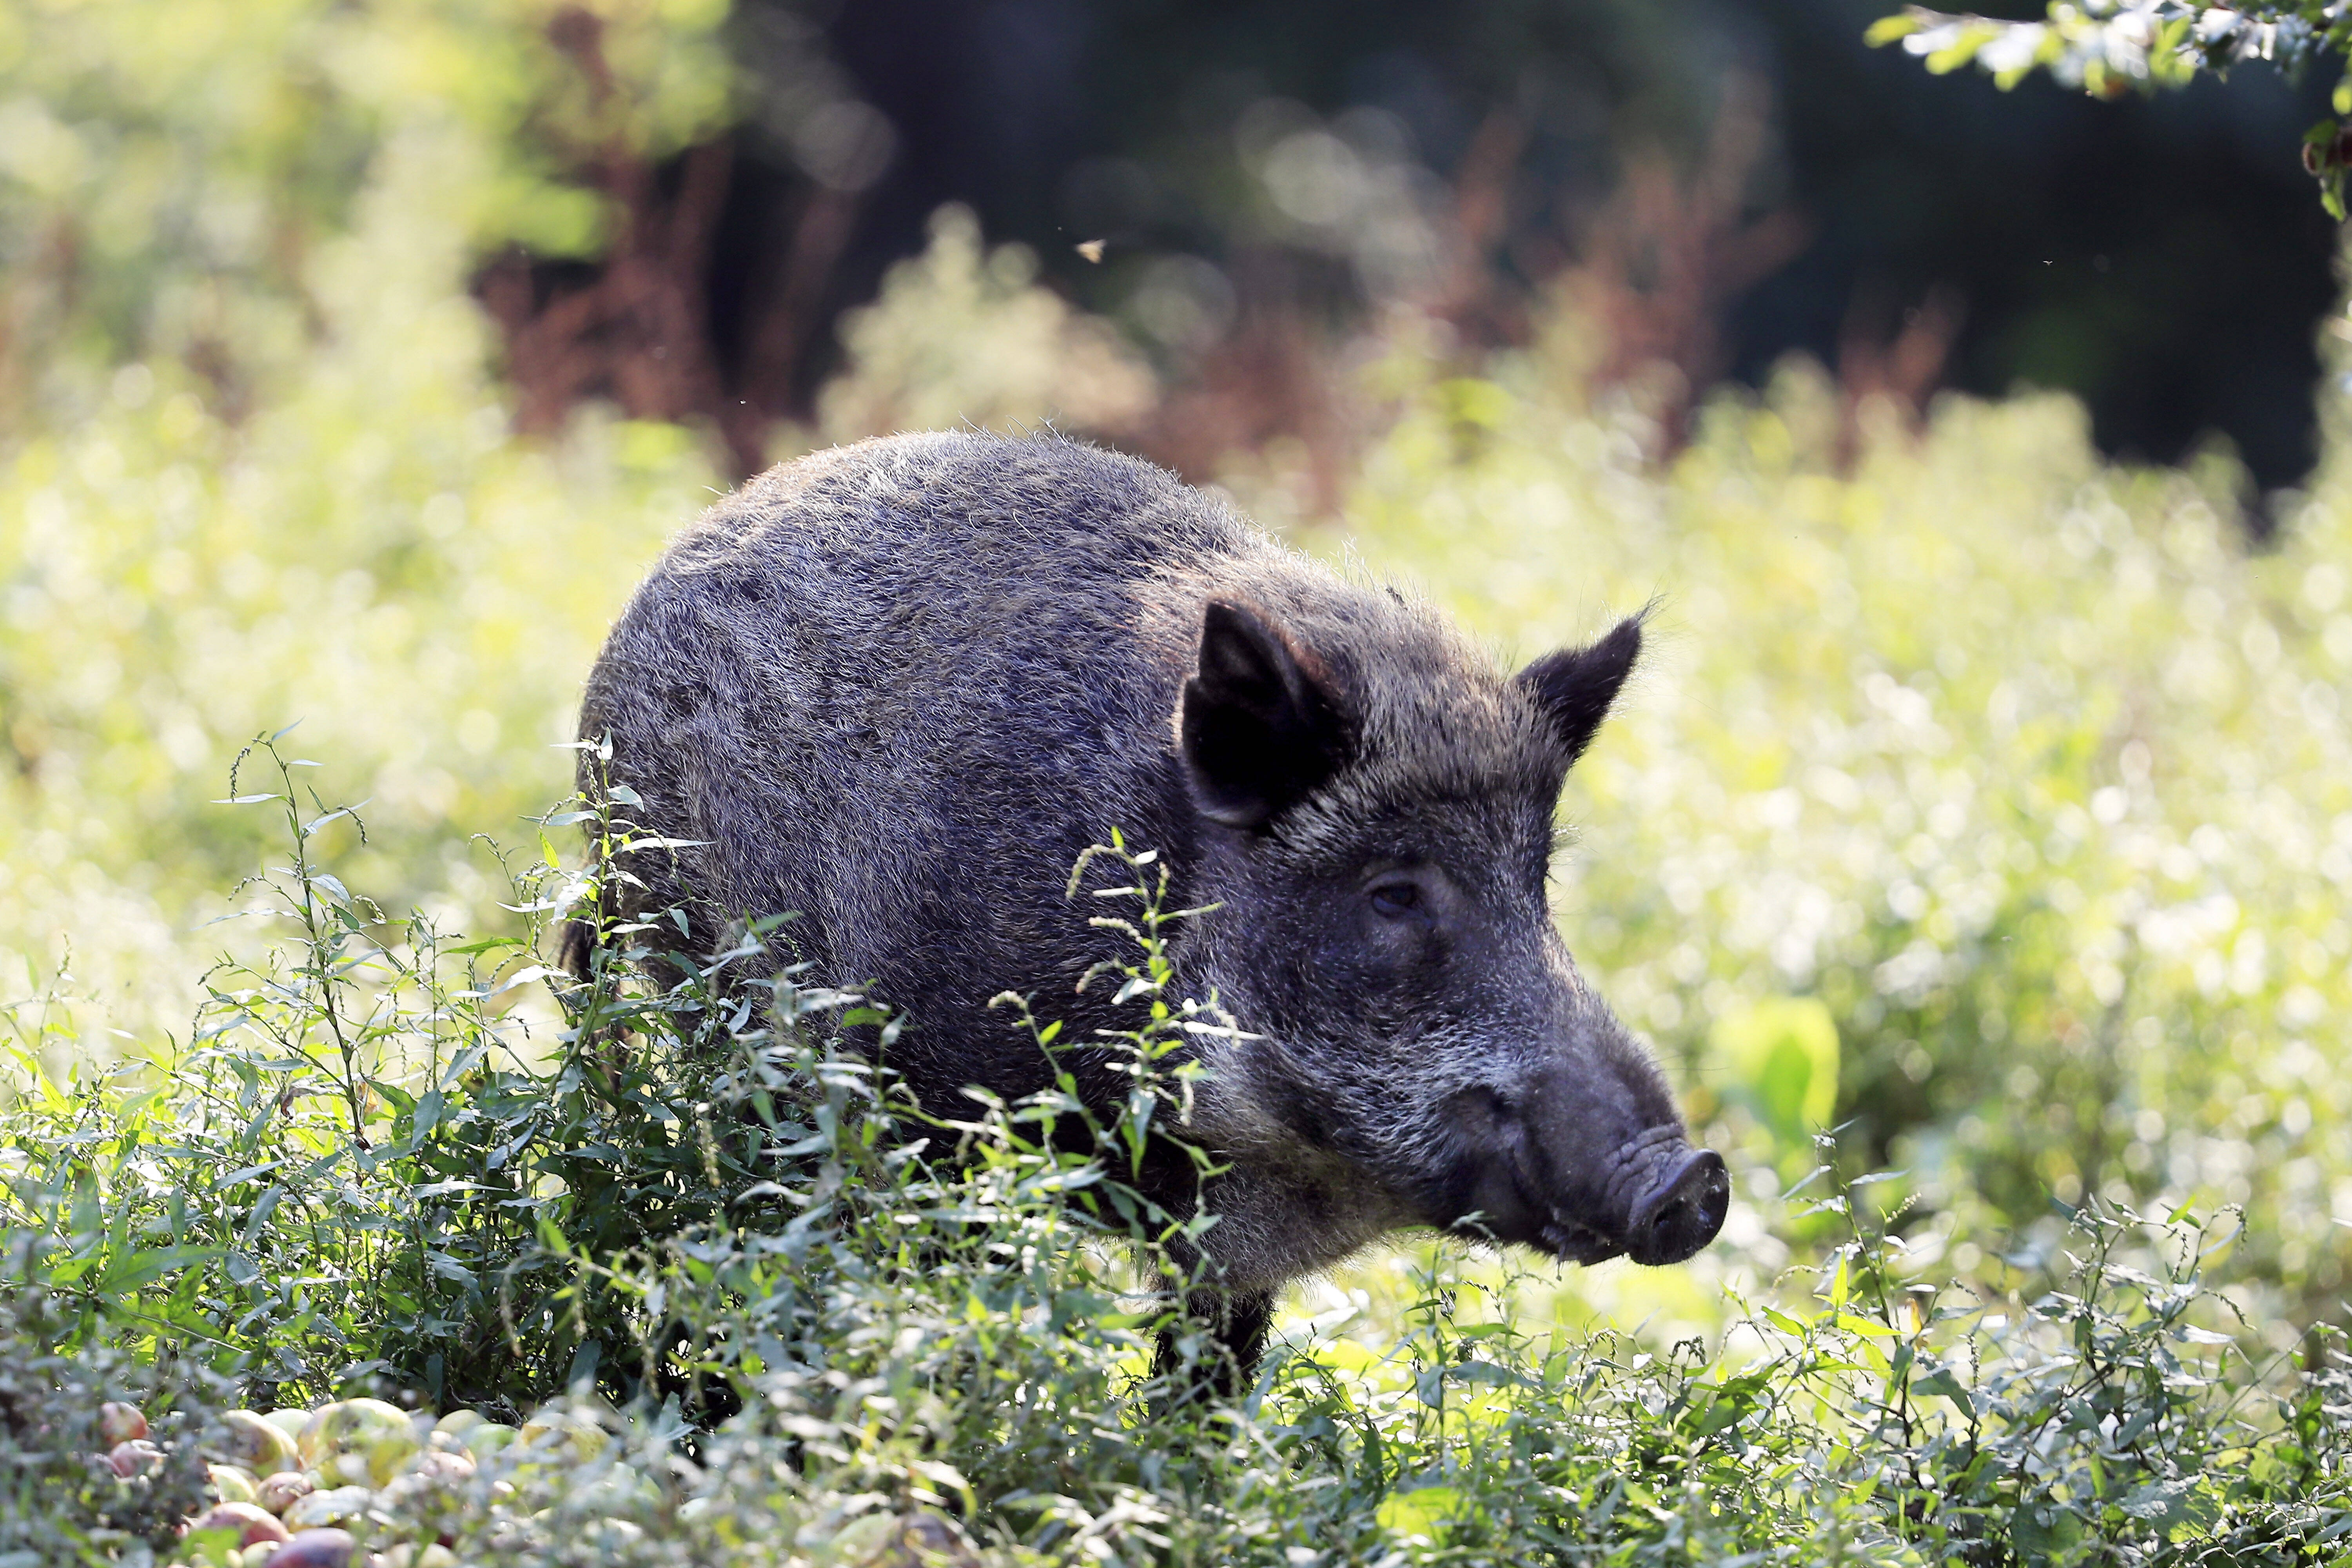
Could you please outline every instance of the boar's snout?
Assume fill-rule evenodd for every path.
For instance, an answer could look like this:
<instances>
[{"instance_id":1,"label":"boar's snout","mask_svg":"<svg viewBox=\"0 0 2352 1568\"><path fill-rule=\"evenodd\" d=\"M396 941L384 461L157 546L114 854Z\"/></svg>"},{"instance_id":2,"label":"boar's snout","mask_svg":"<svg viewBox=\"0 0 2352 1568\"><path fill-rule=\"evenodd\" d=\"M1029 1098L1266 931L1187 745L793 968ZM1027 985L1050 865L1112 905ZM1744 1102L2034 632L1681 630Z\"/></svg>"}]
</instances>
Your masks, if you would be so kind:
<instances>
[{"instance_id":1,"label":"boar's snout","mask_svg":"<svg viewBox=\"0 0 2352 1568\"><path fill-rule=\"evenodd\" d=\"M1646 1267L1685 1262L1716 1238L1726 1218L1731 1191L1727 1168L1718 1153L1689 1145L1677 1120L1634 1119L1635 1130L1627 1131L1623 1107L1592 1092L1591 1080L1555 1068L1512 1093L1479 1089L1455 1100L1454 1120L1462 1156L1453 1193L1458 1227L1499 1240L1538 1246L1564 1260L1590 1264L1623 1255Z\"/></svg>"},{"instance_id":2,"label":"boar's snout","mask_svg":"<svg viewBox=\"0 0 2352 1568\"><path fill-rule=\"evenodd\" d=\"M1635 1262L1650 1267L1682 1263L1706 1247L1719 1232L1728 1209L1729 1178L1724 1160L1715 1152L1680 1147L1654 1167L1655 1173L1633 1203L1626 1232L1626 1250Z\"/></svg>"}]
</instances>

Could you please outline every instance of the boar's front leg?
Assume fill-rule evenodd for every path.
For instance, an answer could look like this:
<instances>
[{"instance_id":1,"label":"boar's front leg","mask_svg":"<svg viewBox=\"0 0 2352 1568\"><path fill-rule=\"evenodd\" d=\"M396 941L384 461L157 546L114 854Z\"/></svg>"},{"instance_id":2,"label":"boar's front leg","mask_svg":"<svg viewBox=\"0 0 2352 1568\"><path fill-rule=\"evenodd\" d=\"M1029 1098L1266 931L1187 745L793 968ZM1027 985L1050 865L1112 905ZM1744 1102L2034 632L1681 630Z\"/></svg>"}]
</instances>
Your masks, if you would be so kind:
<instances>
[{"instance_id":1,"label":"boar's front leg","mask_svg":"<svg viewBox=\"0 0 2352 1568\"><path fill-rule=\"evenodd\" d=\"M1211 1346L1191 1370L1191 1394L1233 1399L1247 1389L1255 1378L1269 1331L1274 1295L1271 1289L1233 1291L1211 1286L1190 1291L1184 1301L1185 1316L1210 1332ZM1176 1375L1181 1367L1178 1329L1164 1329L1159 1337L1153 1370L1157 1377Z\"/></svg>"}]
</instances>

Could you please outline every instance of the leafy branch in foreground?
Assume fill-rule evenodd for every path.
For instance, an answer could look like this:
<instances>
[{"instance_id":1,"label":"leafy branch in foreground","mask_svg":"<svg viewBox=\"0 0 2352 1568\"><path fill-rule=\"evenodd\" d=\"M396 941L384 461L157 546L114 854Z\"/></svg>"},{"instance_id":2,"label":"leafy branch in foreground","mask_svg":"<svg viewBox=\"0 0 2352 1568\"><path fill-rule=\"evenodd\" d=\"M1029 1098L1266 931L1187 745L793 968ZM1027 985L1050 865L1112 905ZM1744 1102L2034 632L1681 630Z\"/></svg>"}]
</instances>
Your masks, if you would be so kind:
<instances>
[{"instance_id":1,"label":"leafy branch in foreground","mask_svg":"<svg viewBox=\"0 0 2352 1568\"><path fill-rule=\"evenodd\" d=\"M1873 25L1864 37L1873 47L1898 41L1933 73L1945 74L1973 64L2006 90L2037 70L2098 98L2115 98L2131 90L2184 87L2200 72L2225 74L2234 65L2258 59L2294 72L2323 53L2342 56L2352 38L2352 10L2340 0L2290 0L2284 4L2215 5L2195 0L2051 0L2044 21L2006 20L1912 5ZM2344 187L2352 139L2330 118L2313 127L2303 139L2304 165L2321 184L2323 205L2338 220L2345 218ZM2337 117L2352 116L2352 74L2336 89L2333 107Z\"/></svg>"}]
</instances>

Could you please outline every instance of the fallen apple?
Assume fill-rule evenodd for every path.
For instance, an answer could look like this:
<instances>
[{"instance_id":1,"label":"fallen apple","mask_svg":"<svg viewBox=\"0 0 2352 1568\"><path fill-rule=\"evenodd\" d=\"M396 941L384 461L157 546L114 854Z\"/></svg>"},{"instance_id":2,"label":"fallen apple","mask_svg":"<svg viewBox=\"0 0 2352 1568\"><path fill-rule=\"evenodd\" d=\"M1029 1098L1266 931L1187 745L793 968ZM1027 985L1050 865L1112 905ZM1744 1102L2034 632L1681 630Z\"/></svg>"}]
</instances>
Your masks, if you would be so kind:
<instances>
[{"instance_id":1,"label":"fallen apple","mask_svg":"<svg viewBox=\"0 0 2352 1568\"><path fill-rule=\"evenodd\" d=\"M100 1406L99 1424L101 1439L110 1448L125 1442L147 1438L150 1435L149 1422L137 1406L117 1402L106 1402Z\"/></svg>"},{"instance_id":2,"label":"fallen apple","mask_svg":"<svg viewBox=\"0 0 2352 1568\"><path fill-rule=\"evenodd\" d=\"M316 1490L316 1484L308 1474L298 1470L282 1470L264 1478L257 1484L255 1501L274 1513L283 1514L294 1502Z\"/></svg>"},{"instance_id":3,"label":"fallen apple","mask_svg":"<svg viewBox=\"0 0 2352 1568\"><path fill-rule=\"evenodd\" d=\"M253 1502L229 1501L219 1503L206 1512L190 1521L186 1528L191 1532L213 1530L235 1530L237 1533L237 1545L241 1549L267 1542L284 1542L289 1539L289 1531L278 1518Z\"/></svg>"},{"instance_id":4,"label":"fallen apple","mask_svg":"<svg viewBox=\"0 0 2352 1568\"><path fill-rule=\"evenodd\" d=\"M114 1446L105 1456L105 1462L117 1477L129 1479L145 1474L160 1467L164 1458L162 1450L150 1441L141 1438L126 1440Z\"/></svg>"},{"instance_id":5,"label":"fallen apple","mask_svg":"<svg viewBox=\"0 0 2352 1568\"><path fill-rule=\"evenodd\" d=\"M361 1398L328 1404L312 1413L299 1441L299 1457L308 1468L326 1471L329 1458L356 1454L367 1458L373 1470L376 1450L397 1450L404 1456L420 1447L407 1413L382 1400Z\"/></svg>"},{"instance_id":6,"label":"fallen apple","mask_svg":"<svg viewBox=\"0 0 2352 1568\"><path fill-rule=\"evenodd\" d=\"M356 1541L349 1531L335 1528L316 1528L299 1531L269 1558L269 1568L349 1568L354 1554Z\"/></svg>"},{"instance_id":7,"label":"fallen apple","mask_svg":"<svg viewBox=\"0 0 2352 1568\"><path fill-rule=\"evenodd\" d=\"M374 1502L374 1491L364 1486L350 1486L311 1492L290 1504L282 1517L290 1529L304 1530L334 1525L362 1517Z\"/></svg>"},{"instance_id":8,"label":"fallen apple","mask_svg":"<svg viewBox=\"0 0 2352 1568\"><path fill-rule=\"evenodd\" d=\"M254 1475L266 1475L288 1468L296 1464L297 1446L280 1427L255 1411L241 1409L226 1412L220 1418L220 1434L206 1444L206 1455L236 1466Z\"/></svg>"},{"instance_id":9,"label":"fallen apple","mask_svg":"<svg viewBox=\"0 0 2352 1568\"><path fill-rule=\"evenodd\" d=\"M223 1502L242 1502L250 1503L257 1501L257 1484L255 1478L244 1469L232 1465L210 1464L207 1468L209 1481L217 1498Z\"/></svg>"}]
</instances>

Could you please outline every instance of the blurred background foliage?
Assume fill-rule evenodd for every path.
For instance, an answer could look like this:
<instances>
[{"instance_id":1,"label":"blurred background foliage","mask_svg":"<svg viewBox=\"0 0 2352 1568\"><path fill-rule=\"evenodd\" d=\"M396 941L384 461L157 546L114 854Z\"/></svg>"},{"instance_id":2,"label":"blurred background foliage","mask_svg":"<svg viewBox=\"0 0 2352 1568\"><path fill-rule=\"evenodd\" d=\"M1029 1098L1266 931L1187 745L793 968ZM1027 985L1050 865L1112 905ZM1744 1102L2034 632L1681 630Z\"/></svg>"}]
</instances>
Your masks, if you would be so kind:
<instances>
[{"instance_id":1,"label":"blurred background foliage","mask_svg":"<svg viewBox=\"0 0 2352 1568\"><path fill-rule=\"evenodd\" d=\"M2021 381L2082 396L2103 452L2170 463L2220 433L2248 465L2248 502L2299 481L2316 458L2314 330L2334 304L2334 231L2297 157L2305 129L2327 115L2339 67L2323 56L2294 74L2255 59L2173 91L2100 102L2040 72L2004 93L1972 70L1931 75L1917 58L1864 41L1891 0L1503 0L1465 8L1407 0L744 0L746 33L820 41L888 150L857 163L840 256L819 292L855 303L945 201L972 205L992 235L1031 244L1058 287L1134 331L1183 390L1148 433L1150 449L1191 469L1238 438L1335 441L1326 369L1368 320L1397 302L1441 318L1467 352L1527 342L1545 286L1573 280L1589 290L1612 343L1604 376L1668 365L1693 400L1725 375L1759 386L1792 349L1916 404L1938 385L1999 396ZM807 184L791 110L758 66L736 167ZM755 250L714 271L714 308L762 318ZM821 336L797 374L811 386L828 371ZM745 200L732 235L751 240L761 201ZM2046 9L2027 0L1982 9L2028 18ZM2105 15L2189 7L2136 0ZM1073 247L1106 240L1099 265Z\"/></svg>"},{"instance_id":2,"label":"blurred background foliage","mask_svg":"<svg viewBox=\"0 0 2352 1568\"><path fill-rule=\"evenodd\" d=\"M12 6L0 22L0 232L7 439L0 490L0 750L7 777L0 926L14 989L71 950L92 994L158 1002L127 1025L180 1025L207 936L191 932L256 860L243 826L214 805L239 742L299 719L306 743L373 774L376 842L406 897L446 889L479 907L456 823L502 833L562 789L562 709L618 595L711 478L697 440L683 430L592 416L557 440L520 443L490 370L491 332L466 289L481 256L518 234L592 252L606 214L593 192L549 173L576 139L658 152L716 124L729 100L712 7L635 5L564 15L600 23L613 79L600 101L565 62L555 13L539 5L115 5Z\"/></svg>"},{"instance_id":3,"label":"blurred background foliage","mask_svg":"<svg viewBox=\"0 0 2352 1568\"><path fill-rule=\"evenodd\" d=\"M2196 268L2125 251L2095 268L2063 181L2000 189L2012 131L1969 107L1936 132L1971 170L1945 189L1881 165L1917 130L1899 116L1829 133L1828 61L1920 79L1914 61L1863 49L1868 7L1760 5L1791 46L1778 75L1749 70L1753 27L1704 8L1503 5L1443 49L1413 7L1301 8L1286 32L1255 10L1138 5L1087 31L1054 5L985 6L986 29L910 5L501 4L41 4L0 12L0 970L3 999L56 993L44 1038L129 1052L184 1029L229 889L260 864L249 815L212 805L245 738L299 718L296 746L372 795L351 879L477 933L503 930L506 881L472 834L520 842L565 786L577 687L606 625L665 537L735 474L816 444L915 424L1062 422L1219 482L1302 545L1415 583L1506 653L1533 655L1658 595L1661 650L1568 795L1582 831L1562 898L1570 940L1627 1018L1658 1044L1748 1194L1723 1245L1690 1271L1563 1275L1561 1310L1700 1326L1789 1256L1759 1206L1811 1166L1807 1124L1833 1116L1864 1157L1904 1166L1915 1263L1987 1282L2057 1236L2047 1205L2095 1193L2244 1205L2241 1305L2284 1336L2341 1299L2352 1172L2339 1059L2352 936L2352 768L2341 701L2352 653L2352 501L2342 384L2318 378L2331 242L2286 138L2278 217L2210 146L2168 165L2180 191L2243 185L2191 228ZM1929 247L2000 196L1996 238L2044 219L2071 270L2028 284L1874 268L1863 232ZM2252 74L2152 107L2015 100L2027 128L2127 111L2182 145L2214 115L2267 124L2298 89ZM1936 395L2024 374L2062 338L2109 369L2065 395ZM2111 461L2100 396L2199 424L2125 426L2177 469ZM2195 291L2254 249L2306 272ZM1362 33L1351 75L1320 42L1344 9ZM2196 374L2170 383L2131 357L2144 340ZM1827 312L1790 304L1832 274L1853 285ZM1777 310L1827 326L1826 337L1757 328ZM1898 184L1920 212L1871 230ZM1028 159L1028 209L998 177Z\"/></svg>"}]
</instances>

